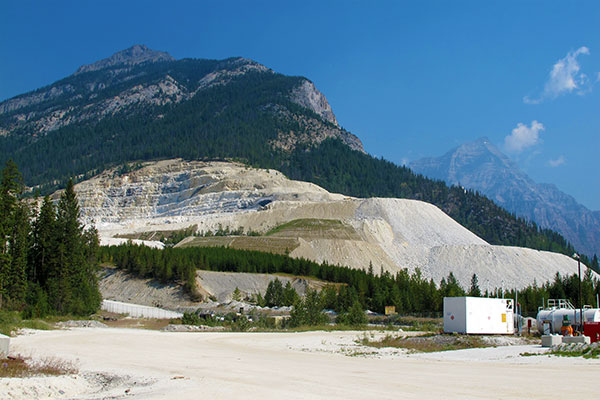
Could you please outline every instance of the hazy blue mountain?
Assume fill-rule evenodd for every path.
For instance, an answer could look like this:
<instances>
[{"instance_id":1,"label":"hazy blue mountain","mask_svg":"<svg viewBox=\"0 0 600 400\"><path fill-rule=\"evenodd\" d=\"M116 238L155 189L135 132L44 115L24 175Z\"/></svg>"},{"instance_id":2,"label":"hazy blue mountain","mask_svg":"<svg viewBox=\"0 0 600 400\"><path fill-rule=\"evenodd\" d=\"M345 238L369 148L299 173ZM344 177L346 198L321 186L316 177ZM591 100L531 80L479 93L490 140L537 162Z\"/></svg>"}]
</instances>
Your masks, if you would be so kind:
<instances>
[{"instance_id":1,"label":"hazy blue mountain","mask_svg":"<svg viewBox=\"0 0 600 400\"><path fill-rule=\"evenodd\" d=\"M536 183L485 137L472 142L463 144L440 157L424 158L409 165L416 172L432 178L443 180L449 184L458 185L478 191L513 213L533 221L542 227L553 229L560 233L578 249L588 255L600 254L600 211L591 211L552 184Z\"/></svg>"}]
</instances>

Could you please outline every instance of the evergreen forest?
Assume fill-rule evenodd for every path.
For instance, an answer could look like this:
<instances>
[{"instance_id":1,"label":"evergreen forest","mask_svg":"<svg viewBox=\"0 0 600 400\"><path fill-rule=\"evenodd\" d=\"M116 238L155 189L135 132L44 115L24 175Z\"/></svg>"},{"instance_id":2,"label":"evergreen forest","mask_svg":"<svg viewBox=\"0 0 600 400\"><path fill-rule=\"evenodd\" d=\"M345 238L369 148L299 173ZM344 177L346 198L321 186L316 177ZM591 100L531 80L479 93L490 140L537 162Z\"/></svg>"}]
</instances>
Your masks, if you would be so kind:
<instances>
[{"instance_id":1,"label":"evergreen forest","mask_svg":"<svg viewBox=\"0 0 600 400\"><path fill-rule=\"evenodd\" d=\"M20 311L26 317L42 317L48 315L88 315L96 311L100 306L101 301L96 274L97 269L99 244L97 232L93 228L84 230L79 220L79 208L72 181L68 183L56 206L47 195L43 200L38 212L32 204L22 198L23 190L23 181L15 163L9 160L2 172L2 179L0 183L0 310L11 310Z\"/></svg>"},{"instance_id":2,"label":"evergreen forest","mask_svg":"<svg viewBox=\"0 0 600 400\"><path fill-rule=\"evenodd\" d=\"M155 63L133 67L127 79L119 81L117 73L110 68L71 76L54 84L57 88L69 84L72 91L47 102L37 103L20 110L0 115L0 125L7 124L16 113L34 113L65 106L77 108L93 95L96 101L107 100L133 86L155 83L167 75L174 78L190 92L197 91L189 100L161 105L133 104L118 112L99 119L78 119L81 115L70 115L76 122L44 135L30 135L26 128L18 128L9 135L0 136L0 163L11 157L20 165L27 186L36 186L44 195L65 186L71 177L77 177L76 181L89 178L107 168L134 162L178 157L196 160L237 160L253 166L280 170L289 177L315 183L330 191L358 197L395 197L422 200L436 205L458 222L491 244L521 246L557 252L571 256L577 250L559 234L513 215L478 193L415 174L409 169L349 148L338 139L304 143L285 151L272 145L279 135L312 134L303 120L320 121L317 130L332 129L343 134L347 132L290 100L290 93L304 78L286 76L271 72L248 72L231 78L227 83L198 90L202 76L221 68L227 69L233 60L187 60ZM90 94L85 88L103 83L107 88ZM581 260L591 266L591 254ZM39 154L52 154L52 157L40 157Z\"/></svg>"},{"instance_id":3,"label":"evergreen forest","mask_svg":"<svg viewBox=\"0 0 600 400\"><path fill-rule=\"evenodd\" d=\"M439 283L423 278L419 270L411 273L404 269L395 275L385 272L376 273L372 265L363 270L318 263L277 254L220 247L197 247L157 249L129 242L118 246L102 246L101 251L102 262L110 263L139 277L156 279L164 283L178 282L191 292L195 289L195 273L197 269L214 271L279 274L316 278L330 283L320 293L322 307L332 309L340 313L347 313L357 301L362 308L383 313L385 306L392 305L402 314L436 315L442 311L444 297L471 295L475 296L506 297L513 298L517 295L524 315L535 316L538 307L549 298L567 298L576 304L578 293L577 275L563 277L557 274L553 282L531 285L517 293L499 288L484 293L478 286L477 275L473 275L470 288L462 288L452 273ZM294 301L293 295L280 283L269 287L265 295L255 299L257 303L272 306L291 305ZM588 268L582 280L583 304L595 304L596 295L600 293L600 282Z\"/></svg>"}]
</instances>

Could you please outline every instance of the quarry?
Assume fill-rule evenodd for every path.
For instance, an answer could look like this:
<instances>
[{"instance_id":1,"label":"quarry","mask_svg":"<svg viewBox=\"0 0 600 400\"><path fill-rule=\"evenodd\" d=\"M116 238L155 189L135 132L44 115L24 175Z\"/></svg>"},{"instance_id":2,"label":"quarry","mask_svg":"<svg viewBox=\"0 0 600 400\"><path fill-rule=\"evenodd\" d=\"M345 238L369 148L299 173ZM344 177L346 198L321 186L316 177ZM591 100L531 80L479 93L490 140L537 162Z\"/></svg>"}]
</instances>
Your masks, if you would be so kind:
<instances>
[{"instance_id":1,"label":"quarry","mask_svg":"<svg viewBox=\"0 0 600 400\"><path fill-rule=\"evenodd\" d=\"M597 50L587 34L551 41L554 23L540 38L547 46L538 46L497 17L530 21L548 21L548 10L519 10L415 9L409 4L388 5L382 16L371 4L346 7L341 15L334 5L311 6L254 4L239 15L235 2L219 10L219 4L185 5L185 16L170 8L123 4L116 10L53 6L6 11L15 27L65 17L60 29L50 28L42 52L36 28L7 42L7 68L17 59L29 60L33 68L7 69L10 83L30 88L64 70L67 61L86 62L71 75L19 96L15 85L0 100L0 144L4 167L0 181L0 399L517 399L548 399L564 392L581 399L597 398L600 363L600 288L598 258L590 252L597 215L557 188L563 185L589 201L593 121L582 103L595 86L582 60ZM172 46L164 21L177 21L176 52L183 55L188 37L204 56L226 55L232 42L242 58L178 58L139 43L96 62L92 59L129 39L124 29L90 38L86 31L101 33L115 15L126 19L140 41L148 25L154 45ZM493 135L441 159L424 158L427 173L410 166L411 160L481 133ZM485 41L506 27L517 40L508 46L491 46ZM550 184L537 185L517 167L526 167L539 177L552 176ZM557 44L581 47L558 59ZM485 27L477 36L455 27L475 25ZM339 122L324 91L340 106ZM365 144L341 123L365 133ZM541 79L551 60L556 60L545 85ZM547 104L561 96L560 114ZM568 93L578 94L578 103L567 103ZM246 56L271 62L280 72ZM25 75L43 73L25 85ZM314 73L315 83L301 75L286 74ZM504 155L490 143L504 143ZM558 143L567 136L575 146ZM203 29L185 30L187 22Z\"/></svg>"},{"instance_id":2,"label":"quarry","mask_svg":"<svg viewBox=\"0 0 600 400\"><path fill-rule=\"evenodd\" d=\"M523 332L520 317L513 315L513 299L464 298L447 310L444 298L444 330L439 319L417 319L417 326L402 325L404 320L367 311L370 323L361 330L335 330L339 325L308 331L251 326L248 332L236 332L236 318L258 319L261 314L280 321L290 318L291 307L260 307L255 300L276 278L302 296L312 290L322 290L328 282L309 277L275 274L196 270L194 277L198 298L193 299L181 284L134 276L105 263L98 274L103 309L90 321L62 321L47 331L21 329L5 351L11 357L26 355L32 360L50 359L61 365L75 365L74 373L5 379L0 380L0 397L10 399L39 398L176 398L193 399L200 393L210 398L306 398L349 399L405 397L412 398L512 398L528 392L531 398L546 398L560 390L565 376L578 378L580 394L593 396L599 360L553 356L556 347L541 347L536 337L512 335ZM278 171L253 168L236 162L206 162L171 159L111 169L75 186L83 222L98 229L101 244L110 245L131 242L157 248L221 247L262 251L382 274L419 271L425 279L439 282L453 272L459 284L466 288L475 273L483 290L519 288L577 272L578 262L562 254L489 244L427 202L390 198L357 198L329 192L314 184L290 180ZM185 325L182 313L193 313L222 321L231 317L232 325ZM498 311L481 304L476 318L460 304L498 302ZM549 383L542 388L536 383L542 368ZM498 386L497 375L513 384ZM330 322L336 314L329 310Z\"/></svg>"},{"instance_id":3,"label":"quarry","mask_svg":"<svg viewBox=\"0 0 600 400\"><path fill-rule=\"evenodd\" d=\"M531 398L546 398L560 390L565 374L581 379L580 392L592 396L599 360L553 356L557 339L549 334L551 346L542 347L536 337L520 336L524 322L513 311L513 299L465 298L444 301L444 330L440 318L417 319L417 326L403 325L402 318L367 311L369 324L361 330L335 330L336 312L328 310L328 327L310 331L281 329L282 321L289 320L293 307L261 307L256 301L276 279L300 295L324 289L329 282L312 277L280 274L194 270L195 296L191 296L181 283L135 276L106 262L97 273L103 308L91 321L63 321L47 331L21 329L15 337L4 339L7 357L26 357L74 367L65 374L1 379L0 397L10 399L41 398L140 398L197 398L199 392L213 399L230 398L388 398L400 396L411 398L511 398L527 391ZM474 274L478 277L482 291L518 289L577 272L578 262L565 255L517 247L491 245L453 220L437 207L422 201L392 198L357 198L329 192L315 184L291 180L276 170L260 169L234 162L172 159L123 166L108 170L75 186L83 224L96 227L103 246L130 242L157 248L221 247L266 252L393 276L401 271L416 272L438 284L452 272L460 286L468 287ZM182 321L192 313L217 324L187 324ZM550 383L541 388L535 383L542 369ZM503 376L515 385L498 387L496 376ZM460 304L479 304L477 316ZM275 321L268 327L257 325L264 316ZM573 339L566 337L559 346L567 346ZM495 310L484 304L498 304Z\"/></svg>"},{"instance_id":4,"label":"quarry","mask_svg":"<svg viewBox=\"0 0 600 400\"><path fill-rule=\"evenodd\" d=\"M463 287L467 288L474 273L478 277L482 290L497 288L519 289L535 282L541 283L553 279L556 274L569 275L577 271L577 262L566 255L517 247L490 245L463 227L433 205L415 200L384 198L359 199L328 192L314 184L290 180L278 171L258 169L231 162L200 162L175 159L141 164L132 171L121 173L117 168L75 185L84 223L96 225L103 244L116 244L132 239L161 248L160 236L171 231L191 229L200 236L218 231L241 232L246 234L215 237L187 237L176 246L210 245L277 252L299 258L362 269L372 266L375 272L387 271L393 274L403 269L413 272L418 268L424 277L438 282L452 272Z\"/></svg>"}]
</instances>

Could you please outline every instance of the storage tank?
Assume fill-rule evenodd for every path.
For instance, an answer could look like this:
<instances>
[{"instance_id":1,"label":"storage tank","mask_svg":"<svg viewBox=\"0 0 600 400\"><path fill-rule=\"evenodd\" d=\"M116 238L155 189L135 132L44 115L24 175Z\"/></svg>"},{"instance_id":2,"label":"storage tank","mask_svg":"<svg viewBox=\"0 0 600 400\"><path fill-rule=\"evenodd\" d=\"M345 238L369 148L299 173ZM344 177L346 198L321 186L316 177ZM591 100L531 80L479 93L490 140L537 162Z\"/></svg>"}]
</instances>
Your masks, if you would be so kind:
<instances>
[{"instance_id":1,"label":"storage tank","mask_svg":"<svg viewBox=\"0 0 600 400\"><path fill-rule=\"evenodd\" d=\"M566 317L572 325L581 325L580 316L580 309L570 308L551 308L549 309L543 309L539 311L536 319L538 330L543 333L543 326L544 322L549 322L550 324L551 333L560 333L564 318ZM596 308L595 309L590 308L586 309L583 309L583 318L584 322L600 322L600 309Z\"/></svg>"}]
</instances>

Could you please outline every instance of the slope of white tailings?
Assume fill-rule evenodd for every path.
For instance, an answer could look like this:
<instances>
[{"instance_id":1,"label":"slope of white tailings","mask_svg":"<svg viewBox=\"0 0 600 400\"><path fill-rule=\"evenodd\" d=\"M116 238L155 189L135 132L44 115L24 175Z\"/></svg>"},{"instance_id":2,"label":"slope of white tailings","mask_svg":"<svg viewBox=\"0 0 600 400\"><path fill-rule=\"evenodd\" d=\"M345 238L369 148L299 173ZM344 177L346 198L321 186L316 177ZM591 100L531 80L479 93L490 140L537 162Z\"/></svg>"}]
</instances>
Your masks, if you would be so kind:
<instances>
[{"instance_id":1,"label":"slope of white tailings","mask_svg":"<svg viewBox=\"0 0 600 400\"><path fill-rule=\"evenodd\" d=\"M384 198L370 198L362 201L356 212L356 219L360 221L384 220L389 224L394 234L394 243L404 246L429 248L440 245L487 244L486 242L449 217L438 208L431 204L415 200Z\"/></svg>"},{"instance_id":2,"label":"slope of white tailings","mask_svg":"<svg viewBox=\"0 0 600 400\"><path fill-rule=\"evenodd\" d=\"M463 287L468 288L473 274L477 274L481 288L520 288L535 281L541 283L554 278L555 273L570 274L577 272L577 263L565 255L516 247L490 245L449 217L438 208L430 204L415 200L374 198L363 200L356 211L356 223L360 221L367 240L376 242L394 262L398 266L414 270L418 267L426 278L433 278L436 283L453 273Z\"/></svg>"},{"instance_id":3,"label":"slope of white tailings","mask_svg":"<svg viewBox=\"0 0 600 400\"><path fill-rule=\"evenodd\" d=\"M411 269L418 267L423 268L430 252L433 247L443 245L486 245L487 243L449 217L438 208L430 204L415 200L374 198L362 201L356 212L356 220L362 222L363 230L371 236L375 234L385 239L375 239L396 264Z\"/></svg>"},{"instance_id":4,"label":"slope of white tailings","mask_svg":"<svg viewBox=\"0 0 600 400\"><path fill-rule=\"evenodd\" d=\"M553 279L556 271L563 275L570 275L577 272L577 262L569 257L560 254L518 247L479 245L467 245L463 246L438 246L431 249L428 260L422 268L426 276L431 276L437 282L452 272L463 286L467 288L473 273L478 275L479 285L482 290L497 288L513 289L523 287L525 282L541 284Z\"/></svg>"},{"instance_id":5,"label":"slope of white tailings","mask_svg":"<svg viewBox=\"0 0 600 400\"><path fill-rule=\"evenodd\" d=\"M188 162L180 160L168 160L146 164L140 169L124 174L108 171L91 180L75 185L85 222L96 224L104 243L113 243L115 234L180 229L196 224L198 231L212 231L223 228L251 230L264 233L272 228L292 220L309 218L340 220L350 233L344 237L310 235L297 237L299 245L289 255L327 263L366 269L371 263L377 273L381 269L394 273L405 268L411 271L419 268L425 278L438 282L452 271L464 288L469 286L472 274L477 274L481 288L522 287L534 282L542 283L553 278L556 273L571 274L577 270L577 262L563 255L513 247L491 246L459 224L433 205L419 201L399 199L358 199L328 192L313 184L289 180L278 171L254 169L240 164L221 162Z\"/></svg>"}]
</instances>

